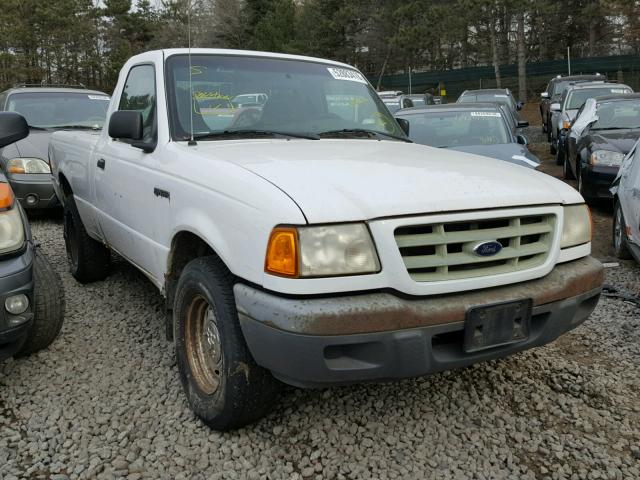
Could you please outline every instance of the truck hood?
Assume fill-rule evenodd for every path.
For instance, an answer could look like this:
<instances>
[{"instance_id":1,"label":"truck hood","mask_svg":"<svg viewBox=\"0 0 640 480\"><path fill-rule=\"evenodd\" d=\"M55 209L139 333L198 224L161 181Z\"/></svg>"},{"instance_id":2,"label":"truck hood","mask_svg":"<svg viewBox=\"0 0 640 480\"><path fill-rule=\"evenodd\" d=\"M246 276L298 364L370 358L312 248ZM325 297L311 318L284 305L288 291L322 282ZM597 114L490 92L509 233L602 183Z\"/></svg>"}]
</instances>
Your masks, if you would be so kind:
<instances>
[{"instance_id":1,"label":"truck hood","mask_svg":"<svg viewBox=\"0 0 640 480\"><path fill-rule=\"evenodd\" d=\"M465 153L394 141L324 139L319 141L303 140L269 140L201 142L189 151L211 158L234 163L274 184L296 202L310 223L353 221L405 215L543 204L578 203L583 199L574 189L546 174L513 164Z\"/></svg>"}]
</instances>

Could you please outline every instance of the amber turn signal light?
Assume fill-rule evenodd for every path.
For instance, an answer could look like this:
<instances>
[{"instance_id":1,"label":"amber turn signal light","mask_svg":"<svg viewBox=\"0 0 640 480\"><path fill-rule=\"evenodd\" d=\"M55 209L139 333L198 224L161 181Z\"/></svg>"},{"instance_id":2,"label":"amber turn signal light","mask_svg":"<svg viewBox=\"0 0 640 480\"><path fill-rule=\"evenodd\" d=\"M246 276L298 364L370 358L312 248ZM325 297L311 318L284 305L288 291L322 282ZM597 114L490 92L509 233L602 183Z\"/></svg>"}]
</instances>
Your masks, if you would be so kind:
<instances>
[{"instance_id":1,"label":"amber turn signal light","mask_svg":"<svg viewBox=\"0 0 640 480\"><path fill-rule=\"evenodd\" d=\"M275 275L290 277L298 277L299 273L298 263L298 236L295 228L281 227L277 227L272 232L269 239L266 256L265 267L265 272Z\"/></svg>"},{"instance_id":2,"label":"amber turn signal light","mask_svg":"<svg viewBox=\"0 0 640 480\"><path fill-rule=\"evenodd\" d=\"M11 188L8 183L0 183L0 209L6 209L11 208L14 202L14 195Z\"/></svg>"}]
</instances>

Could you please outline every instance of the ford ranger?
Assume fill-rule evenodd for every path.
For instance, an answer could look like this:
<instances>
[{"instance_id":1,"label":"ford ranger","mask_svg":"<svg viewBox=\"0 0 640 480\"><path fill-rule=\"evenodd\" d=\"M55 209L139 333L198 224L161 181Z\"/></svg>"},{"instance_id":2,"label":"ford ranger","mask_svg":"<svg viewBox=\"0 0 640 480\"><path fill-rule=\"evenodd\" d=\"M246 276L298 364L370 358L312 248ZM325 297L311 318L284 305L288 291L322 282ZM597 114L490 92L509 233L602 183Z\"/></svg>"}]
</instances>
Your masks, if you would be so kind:
<instances>
[{"instance_id":1,"label":"ford ranger","mask_svg":"<svg viewBox=\"0 0 640 480\"><path fill-rule=\"evenodd\" d=\"M102 131L66 131L53 133L49 150L55 189L64 205L64 234L72 275L82 283L106 278L112 251L130 261L154 283L168 302L167 333L175 342L178 371L191 409L212 428L226 430L252 422L268 412L279 381L305 388L413 377L493 359L544 344L584 322L597 303L603 279L601 263L591 258L591 216L581 196L572 188L546 174L496 160L414 144L406 138L407 122L394 119L362 73L348 65L315 58L258 52L206 49L172 49L142 53L128 60L120 74ZM265 104L218 108L201 106L200 98L229 99L258 92L265 94Z\"/></svg>"}]
</instances>

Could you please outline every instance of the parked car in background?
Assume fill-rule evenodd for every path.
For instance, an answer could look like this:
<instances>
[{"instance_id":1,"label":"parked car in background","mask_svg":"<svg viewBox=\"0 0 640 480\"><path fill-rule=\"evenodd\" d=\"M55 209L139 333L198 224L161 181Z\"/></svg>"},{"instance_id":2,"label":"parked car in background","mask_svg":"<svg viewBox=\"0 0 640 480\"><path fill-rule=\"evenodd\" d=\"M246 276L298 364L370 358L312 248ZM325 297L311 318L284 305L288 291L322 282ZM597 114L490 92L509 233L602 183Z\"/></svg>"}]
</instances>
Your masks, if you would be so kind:
<instances>
[{"instance_id":1,"label":"parked car in background","mask_svg":"<svg viewBox=\"0 0 640 480\"><path fill-rule=\"evenodd\" d=\"M414 107L418 107L431 105L435 104L433 95L427 93L423 94L408 94L404 96L412 101Z\"/></svg>"},{"instance_id":2,"label":"parked car in background","mask_svg":"<svg viewBox=\"0 0 640 480\"><path fill-rule=\"evenodd\" d=\"M538 167L540 163L539 159L528 151L526 137L514 134L500 106L493 103L454 103L454 104L412 108L396 112L396 118L406 119L409 123L409 138L417 143L435 147L461 151L498 159L532 168Z\"/></svg>"},{"instance_id":3,"label":"parked car in background","mask_svg":"<svg viewBox=\"0 0 640 480\"><path fill-rule=\"evenodd\" d=\"M61 280L32 238L28 222L20 203L16 201L13 192L4 175L0 172L0 361L13 356L27 355L45 348L53 342L60 332L64 317L64 296ZM0 149L24 138L29 134L29 128L23 117L16 113L2 112L0 116Z\"/></svg>"},{"instance_id":4,"label":"parked car in background","mask_svg":"<svg viewBox=\"0 0 640 480\"><path fill-rule=\"evenodd\" d=\"M633 93L633 91L629 86L615 83L593 82L585 82L572 85L564 91L559 102L555 102L550 105L551 116L552 137L550 147L550 152L556 155L556 164L561 165L564 159L565 148L564 143L567 132L578 111L587 99L601 96Z\"/></svg>"},{"instance_id":5,"label":"parked car in background","mask_svg":"<svg viewBox=\"0 0 640 480\"><path fill-rule=\"evenodd\" d=\"M77 88L19 86L0 93L0 111L8 111L20 113L26 120L32 133L25 139L8 146L0 151L0 166L22 206L27 209L43 209L56 207L60 205L53 188L48 160L48 145L51 134L58 130L99 130L105 121L106 112L110 96L102 92Z\"/></svg>"},{"instance_id":6,"label":"parked car in background","mask_svg":"<svg viewBox=\"0 0 640 480\"><path fill-rule=\"evenodd\" d=\"M345 63L292 55L210 49L174 49L141 53L125 63L108 110L109 123L100 133L79 131L55 132L49 148L56 188L64 204L65 239L72 275L80 282L106 278L112 250L140 269L168 300L167 330L175 341L177 369L190 407L208 426L226 431L253 422L268 412L277 391L277 381L308 388L413 377L493 359L547 343L581 324L596 306L603 282L603 265L591 257L591 229L588 208L575 189L546 174L484 157L413 144L390 114L362 73ZM193 108L189 85L192 64L201 66L198 83L225 87L226 96L269 91L269 98L254 123L242 128L212 129ZM131 101L134 84L143 102Z\"/></svg>"},{"instance_id":7,"label":"parked car in background","mask_svg":"<svg viewBox=\"0 0 640 480\"><path fill-rule=\"evenodd\" d=\"M381 99L386 106L392 114L397 111L404 108L410 108L414 106L413 100L411 99L409 95L402 94L402 92L379 92L378 94Z\"/></svg>"},{"instance_id":8,"label":"parked car in background","mask_svg":"<svg viewBox=\"0 0 640 480\"><path fill-rule=\"evenodd\" d=\"M473 103L482 102L495 102L503 104L510 108L518 120L521 120L517 112L522 108L524 102L517 102L509 89L505 88L506 89L491 89L465 90L458 98L456 103L465 103L469 102Z\"/></svg>"},{"instance_id":9,"label":"parked car in background","mask_svg":"<svg viewBox=\"0 0 640 480\"><path fill-rule=\"evenodd\" d=\"M250 107L261 107L266 103L268 99L268 95L264 93L258 93L254 94L244 94L235 96L231 101L233 105L237 108Z\"/></svg>"},{"instance_id":10,"label":"parked car in background","mask_svg":"<svg viewBox=\"0 0 640 480\"><path fill-rule=\"evenodd\" d=\"M617 257L623 259L633 258L640 264L640 142L636 142L634 146L624 159L611 188L614 203L613 226L613 244Z\"/></svg>"},{"instance_id":11,"label":"parked car in background","mask_svg":"<svg viewBox=\"0 0 640 480\"><path fill-rule=\"evenodd\" d=\"M548 140L550 140L551 125L550 104L555 102L559 102L562 94L569 86L582 82L595 81L601 80L605 81L607 77L598 73L591 75L572 75L566 76L558 75L550 80L545 91L540 94L541 99L540 106L540 111L542 122L542 131L548 133Z\"/></svg>"},{"instance_id":12,"label":"parked car in background","mask_svg":"<svg viewBox=\"0 0 640 480\"><path fill-rule=\"evenodd\" d=\"M613 95L588 99L579 111L570 128L565 144L566 152L563 162L563 170L566 178L577 178L579 191L587 201L603 198L611 198L610 188L622 161L640 137L640 94Z\"/></svg>"}]
</instances>

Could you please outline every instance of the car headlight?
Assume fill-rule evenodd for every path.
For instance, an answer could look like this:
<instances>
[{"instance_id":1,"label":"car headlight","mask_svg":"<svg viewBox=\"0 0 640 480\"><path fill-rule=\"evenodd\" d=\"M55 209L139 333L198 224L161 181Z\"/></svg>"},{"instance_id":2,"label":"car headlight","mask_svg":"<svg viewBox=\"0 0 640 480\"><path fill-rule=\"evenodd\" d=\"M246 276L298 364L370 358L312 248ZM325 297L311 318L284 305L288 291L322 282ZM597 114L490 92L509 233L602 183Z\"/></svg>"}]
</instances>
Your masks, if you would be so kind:
<instances>
[{"instance_id":1,"label":"car headlight","mask_svg":"<svg viewBox=\"0 0 640 480\"><path fill-rule=\"evenodd\" d=\"M10 186L6 183L0 183L0 255L20 249L24 243L24 227L22 217L18 208L14 208L14 196Z\"/></svg>"},{"instance_id":2,"label":"car headlight","mask_svg":"<svg viewBox=\"0 0 640 480\"><path fill-rule=\"evenodd\" d=\"M37 158L15 158L8 161L7 166L7 173L28 174L51 173L50 165L44 160Z\"/></svg>"},{"instance_id":3,"label":"car headlight","mask_svg":"<svg viewBox=\"0 0 640 480\"><path fill-rule=\"evenodd\" d=\"M272 274L290 277L321 277L377 273L380 269L380 263L367 226L362 223L302 227L286 227L274 229L269 240L264 271Z\"/></svg>"},{"instance_id":4,"label":"car headlight","mask_svg":"<svg viewBox=\"0 0 640 480\"><path fill-rule=\"evenodd\" d=\"M564 220L561 241L561 248L571 247L587 243L591 241L591 214L586 204L581 204L577 205L564 206Z\"/></svg>"},{"instance_id":5,"label":"car headlight","mask_svg":"<svg viewBox=\"0 0 640 480\"><path fill-rule=\"evenodd\" d=\"M593 165L610 166L620 166L625 156L623 153L611 151L603 150L596 150L591 154L589 163Z\"/></svg>"}]
</instances>

